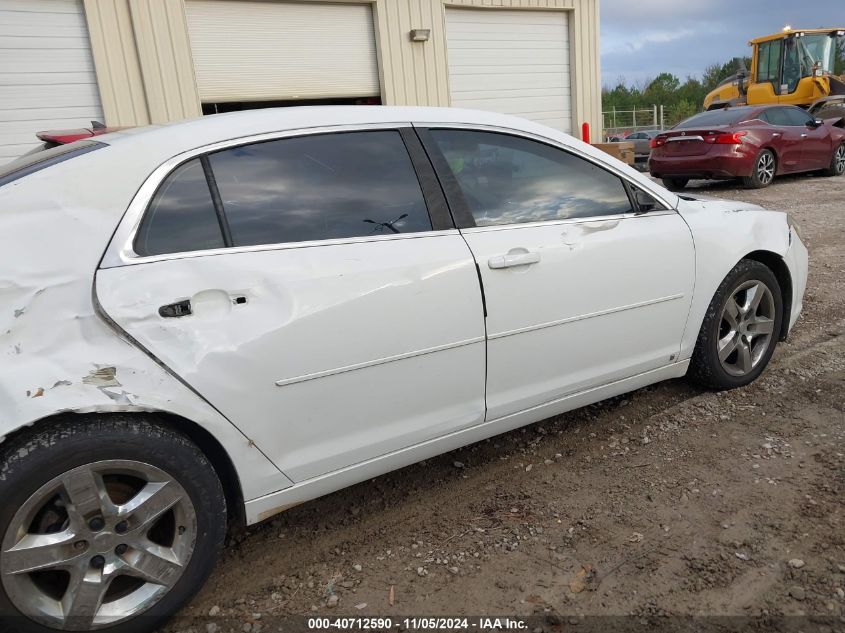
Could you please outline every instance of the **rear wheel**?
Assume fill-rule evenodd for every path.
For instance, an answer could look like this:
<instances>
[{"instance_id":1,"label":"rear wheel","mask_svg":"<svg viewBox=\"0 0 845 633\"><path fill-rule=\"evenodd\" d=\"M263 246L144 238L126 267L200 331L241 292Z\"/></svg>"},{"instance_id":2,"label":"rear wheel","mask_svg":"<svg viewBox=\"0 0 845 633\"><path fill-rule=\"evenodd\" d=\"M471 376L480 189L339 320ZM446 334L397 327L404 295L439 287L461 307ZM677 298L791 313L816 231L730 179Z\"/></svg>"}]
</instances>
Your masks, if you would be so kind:
<instances>
[{"instance_id":1,"label":"rear wheel","mask_svg":"<svg viewBox=\"0 0 845 633\"><path fill-rule=\"evenodd\" d=\"M663 177L662 181L665 187L671 191L680 191L684 189L689 182L689 178L681 178Z\"/></svg>"},{"instance_id":2,"label":"rear wheel","mask_svg":"<svg viewBox=\"0 0 845 633\"><path fill-rule=\"evenodd\" d=\"M827 176L838 176L845 173L845 142L843 142L835 149L832 156L830 165L823 173Z\"/></svg>"},{"instance_id":3,"label":"rear wheel","mask_svg":"<svg viewBox=\"0 0 845 633\"><path fill-rule=\"evenodd\" d=\"M741 260L724 279L711 301L702 325L690 365L690 376L705 386L718 389L730 389L746 385L755 380L766 367L774 351L783 318L783 306L780 287L772 271L762 263L752 260Z\"/></svg>"},{"instance_id":4,"label":"rear wheel","mask_svg":"<svg viewBox=\"0 0 845 633\"><path fill-rule=\"evenodd\" d=\"M744 188L753 189L763 188L770 185L774 179L776 170L776 160L774 154L770 150L764 149L757 155L751 175L742 179Z\"/></svg>"},{"instance_id":5,"label":"rear wheel","mask_svg":"<svg viewBox=\"0 0 845 633\"><path fill-rule=\"evenodd\" d=\"M225 502L219 478L201 451L182 435L137 418L119 417L76 419L50 425L32 435L11 441L0 459L3 474L0 483L0 612L12 615L14 631L40 633L59 630L101 630L138 633L153 630L194 595L211 572L225 534Z\"/></svg>"}]
</instances>

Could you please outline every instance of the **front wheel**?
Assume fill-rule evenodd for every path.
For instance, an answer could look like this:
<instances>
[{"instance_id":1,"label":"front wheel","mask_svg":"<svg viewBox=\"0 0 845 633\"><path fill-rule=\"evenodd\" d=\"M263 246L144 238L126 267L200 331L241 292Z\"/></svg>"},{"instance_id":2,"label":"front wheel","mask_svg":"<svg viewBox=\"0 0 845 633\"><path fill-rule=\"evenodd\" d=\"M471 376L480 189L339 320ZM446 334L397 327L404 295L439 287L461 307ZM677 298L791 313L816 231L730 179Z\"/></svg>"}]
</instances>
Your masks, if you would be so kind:
<instances>
[{"instance_id":1,"label":"front wheel","mask_svg":"<svg viewBox=\"0 0 845 633\"><path fill-rule=\"evenodd\" d=\"M690 367L690 376L707 387L718 389L730 389L750 384L762 373L773 354L783 320L783 305L780 287L774 273L762 263L748 259L740 261L721 283L710 304L700 330Z\"/></svg>"},{"instance_id":2,"label":"front wheel","mask_svg":"<svg viewBox=\"0 0 845 633\"><path fill-rule=\"evenodd\" d=\"M225 534L226 510L222 487L214 469L200 450L183 435L136 417L125 416L79 419L75 416L2 445L0 487L0 612L11 614L14 631L44 633L59 630L97 630L139 633L154 630L194 595L211 573Z\"/></svg>"},{"instance_id":3,"label":"front wheel","mask_svg":"<svg viewBox=\"0 0 845 633\"><path fill-rule=\"evenodd\" d=\"M845 141L837 147L833 153L830 166L822 173L827 176L838 176L845 173Z\"/></svg>"},{"instance_id":4,"label":"front wheel","mask_svg":"<svg viewBox=\"0 0 845 633\"><path fill-rule=\"evenodd\" d=\"M757 155L751 175L742 179L744 187L748 189L757 189L766 187L770 185L774 179L776 170L776 160L772 151L764 149Z\"/></svg>"}]
</instances>

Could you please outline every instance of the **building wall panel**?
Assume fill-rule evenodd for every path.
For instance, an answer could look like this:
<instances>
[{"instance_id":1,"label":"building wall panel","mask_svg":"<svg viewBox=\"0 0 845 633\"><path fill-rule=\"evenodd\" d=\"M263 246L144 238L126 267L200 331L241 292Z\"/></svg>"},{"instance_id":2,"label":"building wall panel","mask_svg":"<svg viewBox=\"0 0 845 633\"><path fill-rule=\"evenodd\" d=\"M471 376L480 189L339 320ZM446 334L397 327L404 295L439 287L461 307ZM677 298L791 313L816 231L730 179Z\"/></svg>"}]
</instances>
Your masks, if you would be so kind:
<instances>
[{"instance_id":1,"label":"building wall panel","mask_svg":"<svg viewBox=\"0 0 845 633\"><path fill-rule=\"evenodd\" d=\"M333 0L372 5L382 100L386 105L450 106L445 25L445 7L481 8L486 10L513 9L565 10L569 13L570 35L569 39L573 124L588 121L597 131L601 123L598 24L599 0ZM168 121L199 115L201 111L185 17L185 0L85 0L95 60L108 124L126 125ZM410 29L430 29L430 39L426 42L411 42ZM300 0L307 2L318 2L323 0Z\"/></svg>"}]
</instances>

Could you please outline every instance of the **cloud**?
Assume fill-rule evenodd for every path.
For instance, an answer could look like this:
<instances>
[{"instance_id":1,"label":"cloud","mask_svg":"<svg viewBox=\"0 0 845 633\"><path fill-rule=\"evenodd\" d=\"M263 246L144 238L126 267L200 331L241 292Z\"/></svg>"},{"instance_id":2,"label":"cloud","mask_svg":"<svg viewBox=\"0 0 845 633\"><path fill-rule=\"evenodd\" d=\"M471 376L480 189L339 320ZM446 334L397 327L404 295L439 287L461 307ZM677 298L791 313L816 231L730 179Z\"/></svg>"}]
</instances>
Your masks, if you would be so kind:
<instances>
[{"instance_id":1,"label":"cloud","mask_svg":"<svg viewBox=\"0 0 845 633\"><path fill-rule=\"evenodd\" d=\"M619 35L609 37L610 41L603 49L602 54L608 54L634 52L638 51L651 44L660 44L673 42L682 39L686 38L694 34L693 29L674 29L676 30L651 31L647 31L639 33L635 36L628 34L620 37Z\"/></svg>"},{"instance_id":2,"label":"cloud","mask_svg":"<svg viewBox=\"0 0 845 633\"><path fill-rule=\"evenodd\" d=\"M842 0L814 0L811 12L806 3L765 0L706 0L600 0L602 56L602 78L604 85L614 85L621 75L630 83L654 77L661 72L671 72L683 80L687 75L700 76L709 64L724 62L735 56L750 54L748 39L779 31L786 23L798 28L836 27L844 20Z\"/></svg>"}]
</instances>

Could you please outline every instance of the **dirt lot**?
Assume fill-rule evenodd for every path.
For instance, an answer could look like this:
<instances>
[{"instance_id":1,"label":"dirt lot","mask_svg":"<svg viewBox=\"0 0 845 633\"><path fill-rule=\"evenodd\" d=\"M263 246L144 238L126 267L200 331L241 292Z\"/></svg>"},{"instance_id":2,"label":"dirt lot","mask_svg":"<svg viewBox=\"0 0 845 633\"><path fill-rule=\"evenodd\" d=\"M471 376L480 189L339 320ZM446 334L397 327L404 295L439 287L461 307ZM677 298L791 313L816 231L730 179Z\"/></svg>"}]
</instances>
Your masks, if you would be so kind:
<instances>
[{"instance_id":1,"label":"dirt lot","mask_svg":"<svg viewBox=\"0 0 845 633\"><path fill-rule=\"evenodd\" d=\"M785 178L763 191L744 191L731 184L691 185L701 195L740 199L795 213L811 251L811 268L804 315L787 343L780 345L767 372L753 386L728 393L705 392L681 380L657 385L528 427L390 474L299 507L250 530L228 548L208 585L169 630L216 630L270 631L273 616L298 614L397 615L543 614L547 622L575 626L583 615L637 615L640 622L656 621L667 615L826 616L821 630L845 631L845 327L845 179ZM219 617L202 620L187 618L211 613Z\"/></svg>"}]
</instances>

